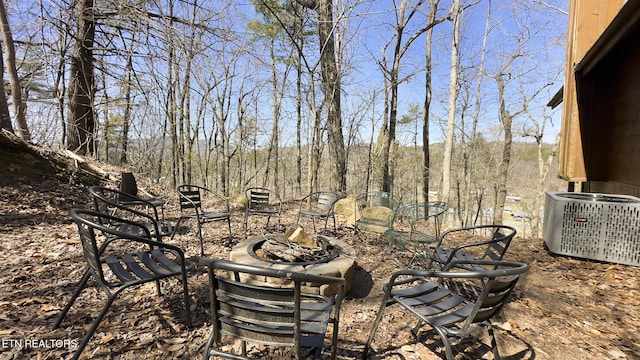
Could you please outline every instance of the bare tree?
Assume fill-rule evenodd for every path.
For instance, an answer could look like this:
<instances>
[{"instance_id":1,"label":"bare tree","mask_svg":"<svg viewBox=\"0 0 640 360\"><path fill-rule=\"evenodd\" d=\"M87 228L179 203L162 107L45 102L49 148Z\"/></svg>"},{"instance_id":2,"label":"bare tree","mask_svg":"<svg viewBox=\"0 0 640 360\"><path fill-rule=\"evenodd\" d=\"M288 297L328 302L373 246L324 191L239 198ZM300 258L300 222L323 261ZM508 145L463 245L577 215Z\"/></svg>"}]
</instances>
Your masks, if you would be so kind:
<instances>
[{"instance_id":1,"label":"bare tree","mask_svg":"<svg viewBox=\"0 0 640 360\"><path fill-rule=\"evenodd\" d=\"M318 15L318 32L320 47L320 57L322 80L321 85L324 96L324 103L327 113L327 124L329 148L331 156L334 161L333 183L337 190L341 192L346 192L346 159L342 129L341 106L341 89L340 74L336 57L334 35L333 5L331 0L295 0L300 4L308 8L316 11Z\"/></svg>"},{"instance_id":2,"label":"bare tree","mask_svg":"<svg viewBox=\"0 0 640 360\"><path fill-rule=\"evenodd\" d=\"M10 132L10 133L15 134L12 124L10 116L6 94L3 88L0 92L0 128ZM0 69L4 69L4 62L2 54L2 48L0 45ZM0 71L0 80L3 85L4 83L4 71Z\"/></svg>"},{"instance_id":3,"label":"bare tree","mask_svg":"<svg viewBox=\"0 0 640 360\"><path fill-rule=\"evenodd\" d=\"M543 152L544 148L544 144L543 140L546 128L551 119L551 115L546 113L547 108L543 108L543 112L539 118L531 112L528 107L525 111L531 123L523 126L521 134L524 137L529 137L533 138L536 144L537 154L538 175L537 188L532 207L532 236L537 237L539 236L541 221L538 209L543 202L545 184L552 164L556 156L560 140L560 133L557 135L549 156L545 159Z\"/></svg>"},{"instance_id":4,"label":"bare tree","mask_svg":"<svg viewBox=\"0 0 640 360\"><path fill-rule=\"evenodd\" d=\"M80 0L76 3L77 23L77 31L75 35L75 48L71 58L69 85L69 117L67 123L67 148L82 154L92 153L94 147L94 135L95 123L94 104L95 88L93 48L95 35L95 23L94 4L93 0Z\"/></svg>"},{"instance_id":5,"label":"bare tree","mask_svg":"<svg viewBox=\"0 0 640 360\"><path fill-rule=\"evenodd\" d=\"M383 59L378 63L385 75L385 80L388 85L384 92L389 96L388 101L388 105L385 105L385 116L388 110L388 119L383 126L384 141L382 169L383 177L382 190L389 193L393 193L393 187L394 167L393 163L396 138L396 128L398 120L397 110L398 106L398 88L401 83L411 78L412 74L400 79L400 66L401 60L407 52L414 41L427 31L443 21L447 20L447 17L427 23L426 26L420 28L416 31L404 42L405 30L408 24L415 15L419 14L419 10L426 0L422 0L410 5L407 0L402 0L400 6L395 8L395 18L396 22L394 31L395 35L395 41L393 44L393 54L390 67L386 60L386 54L383 54Z\"/></svg>"},{"instance_id":6,"label":"bare tree","mask_svg":"<svg viewBox=\"0 0 640 360\"><path fill-rule=\"evenodd\" d=\"M433 33L433 27L427 30L425 40L425 95L423 107L422 122L423 165L422 168L422 196L425 202L429 200L430 162L430 135L429 131L430 119L430 112L432 97L432 69L433 57L432 53ZM439 4L439 0L429 0L430 8L427 23L434 23L438 9Z\"/></svg>"},{"instance_id":7,"label":"bare tree","mask_svg":"<svg viewBox=\"0 0 640 360\"><path fill-rule=\"evenodd\" d=\"M2 36L6 57L6 66L10 83L13 102L14 113L16 120L17 135L25 141L29 141L31 137L25 116L25 105L22 98L23 92L18 75L16 61L15 50L13 38L9 23L7 18L4 0L0 0L0 25L2 28Z\"/></svg>"},{"instance_id":8,"label":"bare tree","mask_svg":"<svg viewBox=\"0 0 640 360\"><path fill-rule=\"evenodd\" d=\"M455 120L456 114L456 104L458 87L459 65L459 54L460 32L462 9L460 5L460 0L453 0L452 13L454 27L452 37L449 93L447 130L443 160L442 181L441 192L440 196L442 201L450 202L451 170L451 162L453 149Z\"/></svg>"},{"instance_id":9,"label":"bare tree","mask_svg":"<svg viewBox=\"0 0 640 360\"><path fill-rule=\"evenodd\" d=\"M495 197L494 224L502 224L502 219L507 193L507 186L509 167L512 153L513 133L512 128L514 118L525 112L533 99L551 84L545 84L531 95L527 95L521 88L522 99L517 109L510 109L506 99L507 89L508 85L516 79L525 77L527 70L517 73L513 73L509 71L515 61L524 55L522 47L523 43L519 42L515 50L506 60L502 65L497 73L491 76L496 83L498 91L499 116L503 130L503 139L502 158L499 164L496 176L495 191Z\"/></svg>"},{"instance_id":10,"label":"bare tree","mask_svg":"<svg viewBox=\"0 0 640 360\"><path fill-rule=\"evenodd\" d=\"M480 54L480 60L477 66L475 96L475 101L473 108L472 122L470 131L461 137L463 163L462 170L462 174L464 186L464 191L460 200L461 205L458 210L461 214L460 219L463 226L469 226L476 223L482 210L482 205L485 194L485 187L481 185L472 190L472 179L475 175L475 169L481 162L477 162L478 151L477 130L482 102L482 81L485 75L484 70L486 55L487 40L490 32L491 12L492 1L487 1L487 13ZM472 192L475 192L475 211L472 211L471 204L471 200ZM483 178L486 178L486 170L484 175ZM462 129L466 132L464 125Z\"/></svg>"}]
</instances>

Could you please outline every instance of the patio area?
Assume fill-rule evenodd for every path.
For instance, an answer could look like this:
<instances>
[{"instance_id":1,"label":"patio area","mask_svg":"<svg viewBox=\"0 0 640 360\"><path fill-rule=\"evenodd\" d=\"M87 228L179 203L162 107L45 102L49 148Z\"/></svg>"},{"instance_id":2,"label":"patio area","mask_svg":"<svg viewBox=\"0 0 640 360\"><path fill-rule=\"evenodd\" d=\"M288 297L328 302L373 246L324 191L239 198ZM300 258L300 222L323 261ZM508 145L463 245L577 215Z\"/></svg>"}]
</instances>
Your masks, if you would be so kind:
<instances>
[{"instance_id":1,"label":"patio area","mask_svg":"<svg viewBox=\"0 0 640 360\"><path fill-rule=\"evenodd\" d=\"M77 229L68 216L69 207L90 207L90 196L85 188L51 181L22 188L8 187L0 188L0 233L3 240L0 244L0 359L57 359L70 356L74 343L80 340L104 300L104 295L95 288L85 290L59 329L50 330L55 318L70 296L85 267L78 242ZM640 268L578 259L554 255L545 249L542 239L515 237L504 259L526 262L531 268L518 284L517 292L505 311L508 322L500 325L497 337L501 355L508 359L578 359L585 358L640 359L640 316L637 310L640 303ZM199 358L209 333L209 302L206 273L197 268L188 278L193 314L193 328L185 327L180 288L175 279L163 282L164 297L156 296L153 284L124 292L116 301L83 354L83 358L110 359ZM357 254L357 264L351 289L343 303L339 331L338 359L359 359L382 296L382 286L393 272L407 264L412 254L400 251L386 252L386 244L379 234L361 232L355 235L344 219L339 217L337 237L354 248ZM443 359L442 343L423 331L418 341L409 334L416 320L400 311L386 313L370 354L370 359ZM227 236L225 226L213 223L204 226L205 252L227 259L232 248L215 239ZM469 359L492 358L485 333L483 346L467 339L453 346L458 358ZM199 243L194 232L195 227L188 224L172 242L184 249L188 257L195 258L199 253ZM242 210L236 207L232 211L233 243L242 240ZM179 213L175 194L167 194L166 218L175 221ZM285 225L295 224L297 209L295 203L285 203L282 220ZM258 347L252 350L262 359L280 359L284 354ZM322 358L328 358L329 352L325 351Z\"/></svg>"}]
</instances>

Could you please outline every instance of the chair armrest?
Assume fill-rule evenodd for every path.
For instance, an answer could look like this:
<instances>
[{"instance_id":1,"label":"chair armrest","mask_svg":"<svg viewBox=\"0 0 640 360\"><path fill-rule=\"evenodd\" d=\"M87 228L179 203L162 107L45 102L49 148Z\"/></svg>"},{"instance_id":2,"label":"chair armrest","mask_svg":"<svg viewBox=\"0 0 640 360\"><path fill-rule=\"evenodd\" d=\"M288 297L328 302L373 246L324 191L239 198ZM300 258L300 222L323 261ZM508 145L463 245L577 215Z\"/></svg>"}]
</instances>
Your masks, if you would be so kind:
<instances>
[{"instance_id":1,"label":"chair armrest","mask_svg":"<svg viewBox=\"0 0 640 360\"><path fill-rule=\"evenodd\" d=\"M160 220L159 219L157 209L152 203L144 199L138 198L137 198L132 201L127 201L126 203L127 205L144 206L148 208L151 208L153 212L153 216L156 222Z\"/></svg>"},{"instance_id":2,"label":"chair armrest","mask_svg":"<svg viewBox=\"0 0 640 360\"><path fill-rule=\"evenodd\" d=\"M484 229L491 229L497 227L494 225L475 225L477 226L472 226L460 228L450 229L442 233L439 240L435 246L440 247L442 243L448 235L458 232L467 231L479 230Z\"/></svg>"},{"instance_id":3,"label":"chair armrest","mask_svg":"<svg viewBox=\"0 0 640 360\"><path fill-rule=\"evenodd\" d=\"M279 194L275 192L273 192L272 195L275 196L278 201L278 212L281 212L282 210L282 200Z\"/></svg>"},{"instance_id":4,"label":"chair armrest","mask_svg":"<svg viewBox=\"0 0 640 360\"><path fill-rule=\"evenodd\" d=\"M395 272L386 286L392 285L391 287L403 285L410 283L418 279L423 279L432 278L441 280L444 279L462 279L479 278L483 277L488 278L502 276L514 275L526 271L529 267L528 265L520 262L491 260L465 260L461 261L453 261L447 264L443 270L432 270L406 269ZM478 270L481 266L489 270ZM455 269L459 271L452 271Z\"/></svg>"},{"instance_id":5,"label":"chair armrest","mask_svg":"<svg viewBox=\"0 0 640 360\"><path fill-rule=\"evenodd\" d=\"M459 245L455 247L451 250L451 255L449 259L449 261L454 257L457 252L463 249L474 247L485 246L489 245L493 243L498 242L503 240L502 238L498 238L496 239L492 239L488 240L469 243Z\"/></svg>"},{"instance_id":6,"label":"chair armrest","mask_svg":"<svg viewBox=\"0 0 640 360\"><path fill-rule=\"evenodd\" d=\"M112 241L119 240L132 241L144 243L153 246L166 247L170 248L175 246L163 243L159 241L152 240L152 235L149 229L146 225L139 222L121 218L113 215L94 211L88 211L88 213L98 216L102 219L109 220L109 224L117 224L117 228L101 223L94 226L104 234L108 234L111 236L107 236L107 240L102 243L98 251L101 254ZM148 215L144 213L138 212L132 209L124 208L127 211L134 212L151 220L150 223L154 225L155 235L160 239L160 235L158 232L157 223ZM140 235L121 231L122 225L127 225L131 228L139 229L144 234Z\"/></svg>"},{"instance_id":7,"label":"chair armrest","mask_svg":"<svg viewBox=\"0 0 640 360\"><path fill-rule=\"evenodd\" d=\"M227 199L221 195L216 192L206 188L202 187L201 186L201 190L220 200L224 202L226 207L227 212L231 211L230 210L230 207L228 199Z\"/></svg>"},{"instance_id":8,"label":"chair armrest","mask_svg":"<svg viewBox=\"0 0 640 360\"><path fill-rule=\"evenodd\" d=\"M211 258L199 258L199 264L212 268L225 270L233 272L242 272L251 274L262 275L273 277L279 277L295 281L310 282L314 283L329 284L337 283L338 284L346 284L346 279L340 277L336 277L295 272L271 268L266 268L237 263L226 260Z\"/></svg>"}]
</instances>

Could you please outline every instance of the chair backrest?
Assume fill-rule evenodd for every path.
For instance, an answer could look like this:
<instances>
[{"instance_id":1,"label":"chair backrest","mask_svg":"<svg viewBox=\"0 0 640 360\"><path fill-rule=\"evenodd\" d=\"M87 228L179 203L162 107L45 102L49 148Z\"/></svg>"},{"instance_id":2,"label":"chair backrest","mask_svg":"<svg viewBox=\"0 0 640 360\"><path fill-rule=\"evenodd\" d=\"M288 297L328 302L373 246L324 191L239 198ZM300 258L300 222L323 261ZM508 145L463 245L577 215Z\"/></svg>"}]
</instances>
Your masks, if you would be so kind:
<instances>
[{"instance_id":1,"label":"chair backrest","mask_svg":"<svg viewBox=\"0 0 640 360\"><path fill-rule=\"evenodd\" d=\"M180 185L176 188L179 195L179 204L182 211L190 209L199 210L202 206L202 199L201 192L202 188L200 186L192 185Z\"/></svg>"},{"instance_id":2,"label":"chair backrest","mask_svg":"<svg viewBox=\"0 0 640 360\"><path fill-rule=\"evenodd\" d=\"M513 227L502 225L492 225L496 228L493 233L492 240L488 245L486 249L484 254L483 259L492 260L502 260L509 246L517 231Z\"/></svg>"},{"instance_id":3,"label":"chair backrest","mask_svg":"<svg viewBox=\"0 0 640 360\"><path fill-rule=\"evenodd\" d=\"M486 261L455 261L449 264L444 270L445 272L457 267L464 268L471 266L480 267L492 270L473 271L463 270L466 272L465 277L479 280L479 283L482 287L474 302L474 306L465 323L463 328L468 328L472 324L486 321L499 314L502 309L507 302L521 275L527 271L529 267L525 263L513 262L484 260Z\"/></svg>"},{"instance_id":4,"label":"chair backrest","mask_svg":"<svg viewBox=\"0 0 640 360\"><path fill-rule=\"evenodd\" d=\"M113 215L110 217L100 217L96 218L103 226L127 232L133 232L142 231L137 225L144 225L152 228L156 236L160 236L160 226L157 212L155 208L151 206L149 210L154 212L154 217L148 214L137 210L130 206L122 204L119 201L123 193L117 190L112 189L99 186L92 186L88 188L93 198L95 211L107 215ZM140 200L135 203L145 204L145 200ZM121 222L122 218L128 220L127 222ZM132 224L137 226L128 226Z\"/></svg>"},{"instance_id":5,"label":"chair backrest","mask_svg":"<svg viewBox=\"0 0 640 360\"><path fill-rule=\"evenodd\" d=\"M120 188L121 196L120 201L133 201L137 200L138 193L138 189L136 180L134 175L130 172L122 172L121 177L121 181Z\"/></svg>"},{"instance_id":6,"label":"chair backrest","mask_svg":"<svg viewBox=\"0 0 640 360\"><path fill-rule=\"evenodd\" d=\"M107 243L106 239L151 239L150 230L141 224L96 211L80 209L70 209L70 216L76 224L78 229L84 257L94 275L101 286L107 286L108 282L105 278L101 263L100 257L103 250ZM133 234L121 231L119 227L113 227L105 225L114 223L131 225L124 228L136 228L140 230L137 234ZM98 245L98 236L97 231L107 237L100 245Z\"/></svg>"},{"instance_id":7,"label":"chair backrest","mask_svg":"<svg viewBox=\"0 0 640 360\"><path fill-rule=\"evenodd\" d=\"M439 236L442 219L450 207L446 202L427 202L425 203L416 203L403 206L400 213L401 216L409 221L414 231L416 224L422 221L429 221L433 220L434 224L433 225L435 229L436 237Z\"/></svg>"},{"instance_id":8,"label":"chair backrest","mask_svg":"<svg viewBox=\"0 0 640 360\"><path fill-rule=\"evenodd\" d=\"M317 203L316 207L321 210L328 211L332 210L335 203L338 199L338 193L334 192L325 191L317 192Z\"/></svg>"},{"instance_id":9,"label":"chair backrest","mask_svg":"<svg viewBox=\"0 0 640 360\"><path fill-rule=\"evenodd\" d=\"M235 263L229 261L203 258L200 263L207 266L211 291L212 338L218 344L222 332L244 340L273 345L293 347L299 356L303 337L306 344L315 347L322 347L327 326L331 315L332 299L321 295L304 293L302 285L306 283L321 284L333 284L340 287L335 299L334 322L334 341L336 340L340 306L344 293L345 279L341 278L312 275L271 268L265 268ZM276 279L269 285L265 284L264 279ZM260 285L255 282L260 278Z\"/></svg>"},{"instance_id":10,"label":"chair backrest","mask_svg":"<svg viewBox=\"0 0 640 360\"><path fill-rule=\"evenodd\" d=\"M300 208L302 209L303 205L306 204L307 208L311 209L318 210L325 213L330 213L339 197L338 193L330 191L318 191L310 193L303 197L300 201Z\"/></svg>"},{"instance_id":11,"label":"chair backrest","mask_svg":"<svg viewBox=\"0 0 640 360\"><path fill-rule=\"evenodd\" d=\"M221 214L226 213L230 213L230 207L228 199L222 195L212 190L201 186L185 184L177 187L177 191L179 195L179 202L181 211L183 214L188 213L192 210L197 214L201 214L207 212L213 212Z\"/></svg>"},{"instance_id":12,"label":"chair backrest","mask_svg":"<svg viewBox=\"0 0 640 360\"><path fill-rule=\"evenodd\" d=\"M280 196L273 191L265 188L257 187L245 189L246 203L246 209L250 211L271 211L280 210L281 202Z\"/></svg>"}]
</instances>

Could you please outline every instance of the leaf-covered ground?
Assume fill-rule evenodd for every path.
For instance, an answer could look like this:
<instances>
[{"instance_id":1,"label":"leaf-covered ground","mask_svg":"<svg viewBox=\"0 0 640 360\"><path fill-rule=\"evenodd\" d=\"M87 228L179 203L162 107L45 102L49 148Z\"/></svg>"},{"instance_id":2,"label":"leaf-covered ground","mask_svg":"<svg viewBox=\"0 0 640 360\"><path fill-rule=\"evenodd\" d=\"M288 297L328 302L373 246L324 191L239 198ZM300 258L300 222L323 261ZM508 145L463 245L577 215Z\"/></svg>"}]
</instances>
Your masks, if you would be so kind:
<instances>
[{"instance_id":1,"label":"leaf-covered ground","mask_svg":"<svg viewBox=\"0 0 640 360\"><path fill-rule=\"evenodd\" d=\"M91 203L86 187L49 179L16 178L13 184L0 189L0 359L58 359L71 357L73 345L79 342L107 297L92 286L84 291L60 327L52 331L56 316L69 298L85 269L76 229L67 214L70 207L89 207ZM530 271L519 283L517 294L506 309L507 322L497 333L500 351L505 359L640 359L640 268L555 256L546 250L541 239L516 237L506 257L530 264ZM117 299L83 354L84 359L201 359L201 351L209 333L207 278L200 268L189 274L189 288L193 303L194 327L188 328L184 324L180 285L176 279L162 282L164 296L158 297L152 284L127 290ZM391 274L407 263L410 254L397 250L386 253L386 245L377 234L360 233L355 235L343 218L339 218L338 236L358 250L358 264L351 293L343 303L339 335L338 359L359 359L382 296L381 287ZM387 310L370 353L370 359L444 359L441 342L428 331L422 331L417 340L409 333L416 320L396 307ZM233 215L233 240L225 241L226 227L218 222L205 225L206 251L209 256L227 258L229 245L241 240L243 212L234 204ZM479 333L480 343L466 339L455 346L458 359L493 359L486 334ZM185 224L173 241L194 259L200 252L192 224ZM173 193L164 193L169 202L165 209L167 218L174 221L178 217L177 196ZM284 225L295 224L296 204L289 202L282 220ZM255 352L264 358L282 358L285 353L256 347ZM325 351L322 358L328 358L329 352Z\"/></svg>"}]
</instances>

